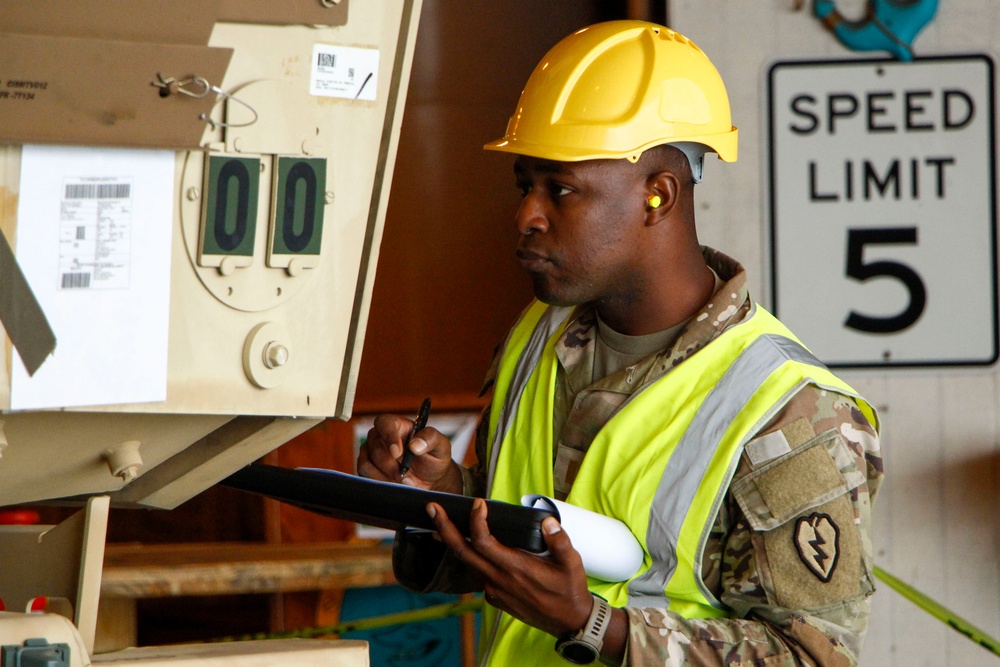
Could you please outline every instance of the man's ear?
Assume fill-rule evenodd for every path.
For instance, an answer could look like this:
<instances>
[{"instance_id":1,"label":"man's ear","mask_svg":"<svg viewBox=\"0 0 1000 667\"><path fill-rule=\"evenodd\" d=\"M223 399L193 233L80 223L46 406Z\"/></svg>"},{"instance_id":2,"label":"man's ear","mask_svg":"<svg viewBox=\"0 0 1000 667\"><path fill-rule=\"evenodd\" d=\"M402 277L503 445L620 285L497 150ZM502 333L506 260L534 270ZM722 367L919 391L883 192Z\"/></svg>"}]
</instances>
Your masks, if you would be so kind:
<instances>
[{"instance_id":1,"label":"man's ear","mask_svg":"<svg viewBox=\"0 0 1000 667\"><path fill-rule=\"evenodd\" d=\"M664 170L651 175L646 182L646 194L647 198L646 215L646 225L656 225L676 211L681 194L680 180L674 172L668 170Z\"/></svg>"}]
</instances>

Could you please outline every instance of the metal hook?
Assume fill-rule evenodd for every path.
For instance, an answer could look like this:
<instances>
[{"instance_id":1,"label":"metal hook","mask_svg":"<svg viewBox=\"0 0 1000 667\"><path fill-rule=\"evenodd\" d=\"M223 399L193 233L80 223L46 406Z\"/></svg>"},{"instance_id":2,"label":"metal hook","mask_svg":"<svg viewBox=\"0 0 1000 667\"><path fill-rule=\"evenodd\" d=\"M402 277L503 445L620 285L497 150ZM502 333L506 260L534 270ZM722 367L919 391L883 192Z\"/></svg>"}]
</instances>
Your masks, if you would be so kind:
<instances>
[{"instance_id":1,"label":"metal hook","mask_svg":"<svg viewBox=\"0 0 1000 667\"><path fill-rule=\"evenodd\" d=\"M190 96L196 98L201 98L205 96L210 92L211 88L210 84L202 77L195 75L182 80L178 80L173 77L164 77L161 73L157 73L157 80L150 83L152 86L160 88L160 97L167 97L173 94L178 93ZM200 87L200 90L190 90L189 87L193 85Z\"/></svg>"},{"instance_id":2,"label":"metal hook","mask_svg":"<svg viewBox=\"0 0 1000 667\"><path fill-rule=\"evenodd\" d=\"M228 100L244 106L253 114L253 118L244 123L225 123L215 119L204 113L197 117L208 123L213 130L218 127L246 127L255 123L259 117L257 114L257 110L231 93L228 93L217 86L214 86L200 76L195 76L195 82L205 86L205 92L197 96L202 98L210 92L212 92Z\"/></svg>"},{"instance_id":3,"label":"metal hook","mask_svg":"<svg viewBox=\"0 0 1000 667\"><path fill-rule=\"evenodd\" d=\"M177 83L177 92L187 95L194 98L203 98L212 90L212 86L202 77L196 75ZM196 85L201 87L200 91L189 90L186 86Z\"/></svg>"},{"instance_id":4,"label":"metal hook","mask_svg":"<svg viewBox=\"0 0 1000 667\"><path fill-rule=\"evenodd\" d=\"M194 98L202 98L213 92L229 101L233 101L243 106L253 114L253 118L249 122L234 124L214 120L207 113L200 114L199 119L208 123L213 129L217 127L228 128L237 128L249 126L257 122L259 115L251 105L214 85L210 84L204 77L194 75L182 80L178 80L172 77L163 77L162 73L157 73L157 80L150 83L160 89L160 97L167 97L177 92Z\"/></svg>"},{"instance_id":5,"label":"metal hook","mask_svg":"<svg viewBox=\"0 0 1000 667\"><path fill-rule=\"evenodd\" d=\"M224 91L218 87L210 84L201 77L194 77L200 79L207 87L206 94L209 90L226 99L227 102L235 102L243 106L253 114L253 118L247 122L235 124L215 120L204 113L200 115L200 119L206 121L213 129L217 127L226 128L240 128L250 126L257 122L259 116L257 112L251 105L228 92Z\"/></svg>"},{"instance_id":6,"label":"metal hook","mask_svg":"<svg viewBox=\"0 0 1000 667\"><path fill-rule=\"evenodd\" d=\"M161 89L159 93L161 97L167 97L175 92L177 88L176 85L176 80L172 77L164 78L161 73L157 73L157 81L152 81L150 84Z\"/></svg>"}]
</instances>

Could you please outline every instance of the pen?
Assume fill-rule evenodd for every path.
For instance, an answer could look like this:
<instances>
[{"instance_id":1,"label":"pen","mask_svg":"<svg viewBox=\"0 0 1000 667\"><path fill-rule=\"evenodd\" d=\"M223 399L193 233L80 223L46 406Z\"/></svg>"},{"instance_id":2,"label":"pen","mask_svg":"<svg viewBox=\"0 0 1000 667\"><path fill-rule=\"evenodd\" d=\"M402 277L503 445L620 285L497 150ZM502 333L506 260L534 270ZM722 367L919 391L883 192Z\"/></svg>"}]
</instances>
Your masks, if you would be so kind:
<instances>
[{"instance_id":1,"label":"pen","mask_svg":"<svg viewBox=\"0 0 1000 667\"><path fill-rule=\"evenodd\" d=\"M428 396L423 401L419 409L417 417L406 444L401 464L400 475L401 477L406 475L413 463L414 455L409 447L409 443L415 434L426 427L429 415L431 400Z\"/></svg>"}]
</instances>

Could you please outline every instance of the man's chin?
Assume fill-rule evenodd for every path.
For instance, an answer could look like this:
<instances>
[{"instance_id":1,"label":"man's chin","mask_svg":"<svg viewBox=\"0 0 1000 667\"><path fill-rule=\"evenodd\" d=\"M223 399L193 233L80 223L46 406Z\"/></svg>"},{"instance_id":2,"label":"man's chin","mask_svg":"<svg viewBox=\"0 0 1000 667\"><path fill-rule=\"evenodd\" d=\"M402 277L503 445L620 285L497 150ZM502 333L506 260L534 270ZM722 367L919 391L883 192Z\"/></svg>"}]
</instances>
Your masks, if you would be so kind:
<instances>
[{"instance_id":1,"label":"man's chin","mask_svg":"<svg viewBox=\"0 0 1000 667\"><path fill-rule=\"evenodd\" d=\"M571 307L579 305L584 301L570 298L566 296L555 293L549 290L541 290L536 287L534 293L536 299L548 305L558 307Z\"/></svg>"},{"instance_id":2,"label":"man's chin","mask_svg":"<svg viewBox=\"0 0 1000 667\"><path fill-rule=\"evenodd\" d=\"M579 305L589 300L580 296L568 293L566 289L560 289L560 286L547 279L545 276L537 274L531 274L531 279L533 291L536 299L548 305L559 307L570 307Z\"/></svg>"}]
</instances>

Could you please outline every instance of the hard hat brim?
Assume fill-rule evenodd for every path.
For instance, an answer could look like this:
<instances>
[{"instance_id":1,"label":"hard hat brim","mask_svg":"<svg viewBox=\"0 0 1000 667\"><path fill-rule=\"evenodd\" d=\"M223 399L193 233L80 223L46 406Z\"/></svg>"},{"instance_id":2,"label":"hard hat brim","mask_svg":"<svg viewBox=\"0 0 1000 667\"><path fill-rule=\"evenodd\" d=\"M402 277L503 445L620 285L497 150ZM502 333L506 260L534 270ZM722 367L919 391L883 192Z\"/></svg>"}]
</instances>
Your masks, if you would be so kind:
<instances>
[{"instance_id":1,"label":"hard hat brim","mask_svg":"<svg viewBox=\"0 0 1000 667\"><path fill-rule=\"evenodd\" d=\"M596 159L628 159L634 163L643 152L654 146L679 142L701 143L711 152L717 153L720 159L727 162L736 162L738 153L738 128L732 127L730 131L722 134L700 135L680 137L676 140L656 140L630 150L620 151L610 151L605 148L599 151L591 151L575 150L569 147L557 147L530 143L522 140L501 138L483 145L484 150L510 153L564 162L575 162Z\"/></svg>"}]
</instances>

